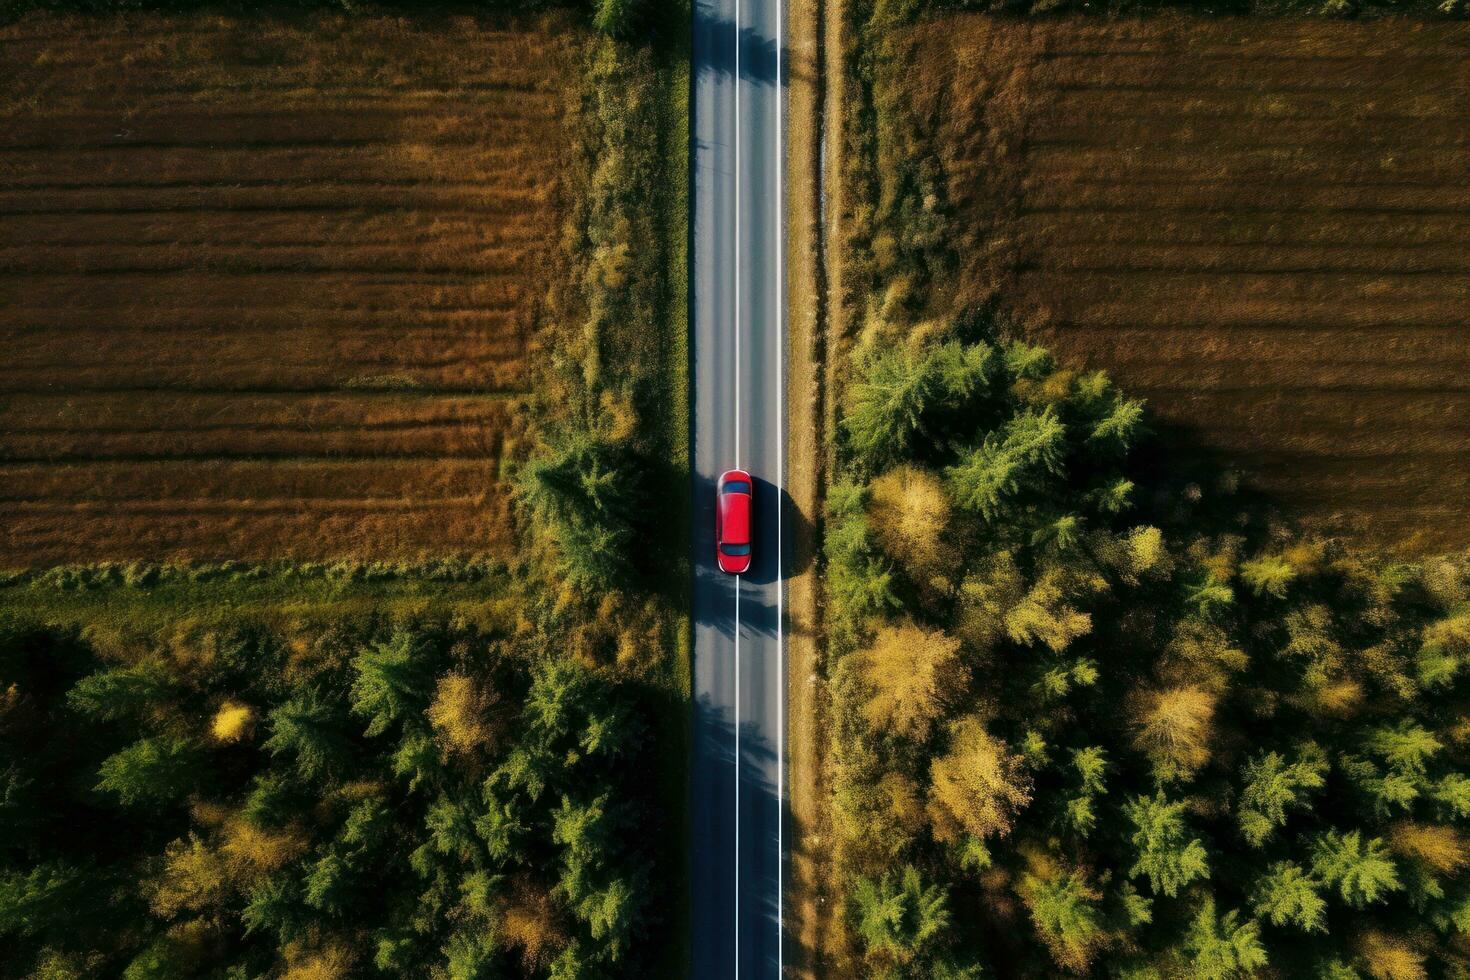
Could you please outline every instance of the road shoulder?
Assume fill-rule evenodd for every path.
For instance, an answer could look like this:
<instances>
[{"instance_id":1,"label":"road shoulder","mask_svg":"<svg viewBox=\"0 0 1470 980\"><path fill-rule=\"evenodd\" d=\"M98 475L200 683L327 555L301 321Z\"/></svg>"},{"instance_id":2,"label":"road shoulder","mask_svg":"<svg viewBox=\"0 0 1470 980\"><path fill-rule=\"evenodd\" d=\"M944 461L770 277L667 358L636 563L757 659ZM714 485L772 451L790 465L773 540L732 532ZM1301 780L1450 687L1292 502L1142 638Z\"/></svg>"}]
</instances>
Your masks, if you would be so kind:
<instances>
[{"instance_id":1,"label":"road shoulder","mask_svg":"<svg viewBox=\"0 0 1470 980\"><path fill-rule=\"evenodd\" d=\"M822 974L827 932L827 823L822 765L825 706L818 556L827 449L825 420L829 417L825 364L827 320L826 231L823 225L823 151L826 91L824 84L825 23L832 0L790 0L786 33L787 97L786 180L788 460L786 483L794 511L791 573L788 579L787 722L790 863L786 883L787 976L809 979Z\"/></svg>"}]
</instances>

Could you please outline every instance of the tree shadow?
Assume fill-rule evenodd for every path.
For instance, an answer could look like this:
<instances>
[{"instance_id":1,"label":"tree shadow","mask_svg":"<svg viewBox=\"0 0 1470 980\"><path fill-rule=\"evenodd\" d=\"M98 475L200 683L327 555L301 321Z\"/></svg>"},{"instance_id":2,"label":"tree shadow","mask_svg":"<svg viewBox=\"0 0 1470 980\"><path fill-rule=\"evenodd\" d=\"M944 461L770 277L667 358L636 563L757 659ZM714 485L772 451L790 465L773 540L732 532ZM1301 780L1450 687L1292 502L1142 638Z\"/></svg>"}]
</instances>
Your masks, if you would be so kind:
<instances>
[{"instance_id":1,"label":"tree shadow","mask_svg":"<svg viewBox=\"0 0 1470 980\"><path fill-rule=\"evenodd\" d=\"M779 956L780 904L784 859L780 849L781 830L789 815L778 793L777 768L781 763L770 740L751 722L740 723L738 740L730 708L703 697L695 701L691 794L691 815L693 854L691 907L693 960L691 977L734 976L737 954L741 975L780 976Z\"/></svg>"},{"instance_id":2,"label":"tree shadow","mask_svg":"<svg viewBox=\"0 0 1470 980\"><path fill-rule=\"evenodd\" d=\"M1128 468L1132 477L1148 492L1135 501L1136 512L1167 531L1189 535L1234 535L1243 538L1247 545L1261 545L1274 527L1291 523L1290 513L1281 500L1252 485L1248 473L1227 453L1210 447L1197 427L1164 422L1153 416L1148 418L1148 432L1130 452Z\"/></svg>"},{"instance_id":3,"label":"tree shadow","mask_svg":"<svg viewBox=\"0 0 1470 980\"><path fill-rule=\"evenodd\" d=\"M739 44L739 80L774 86L778 75L777 66L782 54L775 38L758 32L752 27L742 26L737 30L734 22L725 18L695 16L693 30L693 69L696 76L712 74L728 77L736 77L736 45Z\"/></svg>"}]
</instances>

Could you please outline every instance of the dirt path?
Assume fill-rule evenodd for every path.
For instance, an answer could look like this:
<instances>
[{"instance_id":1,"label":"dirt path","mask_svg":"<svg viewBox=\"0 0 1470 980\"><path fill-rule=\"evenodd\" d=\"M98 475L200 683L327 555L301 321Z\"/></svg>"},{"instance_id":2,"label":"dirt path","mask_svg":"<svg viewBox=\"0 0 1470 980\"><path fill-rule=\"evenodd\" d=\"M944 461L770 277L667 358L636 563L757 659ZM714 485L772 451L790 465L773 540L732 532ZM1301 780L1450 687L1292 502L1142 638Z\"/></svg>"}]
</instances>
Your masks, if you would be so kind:
<instances>
[{"instance_id":1,"label":"dirt path","mask_svg":"<svg viewBox=\"0 0 1470 980\"><path fill-rule=\"evenodd\" d=\"M825 366L832 294L827 263L833 226L823 223L831 202L824 209L823 190L835 187L823 147L839 146L840 96L824 66L832 63L842 0L791 0L786 58L789 66L787 159L788 339L788 489L798 514L794 566L797 573L789 580L788 713L789 804L791 812L790 870L788 880L788 977L809 978L825 975L824 963L830 928L826 859L829 849L823 766L826 697L823 672L822 615L817 566L828 459L827 423L832 413Z\"/></svg>"}]
</instances>

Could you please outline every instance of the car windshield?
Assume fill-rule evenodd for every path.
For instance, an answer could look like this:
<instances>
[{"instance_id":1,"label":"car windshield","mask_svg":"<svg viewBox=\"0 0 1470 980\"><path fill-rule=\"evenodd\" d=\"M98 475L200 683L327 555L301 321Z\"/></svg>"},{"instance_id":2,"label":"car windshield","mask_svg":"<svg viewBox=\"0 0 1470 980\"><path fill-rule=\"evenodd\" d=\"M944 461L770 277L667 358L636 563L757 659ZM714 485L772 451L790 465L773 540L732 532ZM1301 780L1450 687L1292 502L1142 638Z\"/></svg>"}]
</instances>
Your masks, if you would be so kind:
<instances>
[{"instance_id":1,"label":"car windshield","mask_svg":"<svg viewBox=\"0 0 1470 980\"><path fill-rule=\"evenodd\" d=\"M747 556L750 552L750 545L741 545L727 544L722 547L722 551L727 555L736 557Z\"/></svg>"},{"instance_id":2,"label":"car windshield","mask_svg":"<svg viewBox=\"0 0 1470 980\"><path fill-rule=\"evenodd\" d=\"M750 484L741 480L733 480L725 482L721 491L725 493L737 493L750 494L751 490Z\"/></svg>"}]
</instances>

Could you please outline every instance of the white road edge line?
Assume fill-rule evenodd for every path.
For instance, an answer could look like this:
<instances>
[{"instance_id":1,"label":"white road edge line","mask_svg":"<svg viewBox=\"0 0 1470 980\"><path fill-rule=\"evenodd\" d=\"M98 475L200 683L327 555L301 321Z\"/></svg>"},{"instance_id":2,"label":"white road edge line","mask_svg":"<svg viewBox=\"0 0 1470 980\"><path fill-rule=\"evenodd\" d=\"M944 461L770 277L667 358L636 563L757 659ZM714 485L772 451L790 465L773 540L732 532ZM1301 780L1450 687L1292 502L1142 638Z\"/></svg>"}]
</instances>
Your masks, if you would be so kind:
<instances>
[{"instance_id":1,"label":"white road edge line","mask_svg":"<svg viewBox=\"0 0 1470 980\"><path fill-rule=\"evenodd\" d=\"M740 386L741 284L740 268L741 148L740 56L741 0L735 0L734 63L734 301L735 355L735 468L740 469ZM741 678L739 601L740 597L740 577L736 576L735 597L735 684L734 697L735 793L734 958L734 978L739 980L740 970L740 755L740 682Z\"/></svg>"},{"instance_id":2,"label":"white road edge line","mask_svg":"<svg viewBox=\"0 0 1470 980\"><path fill-rule=\"evenodd\" d=\"M786 420L784 404L785 376L784 356L786 340L784 294L784 138L783 123L785 107L782 83L782 63L784 59L784 33L783 12L786 0L775 0L777 17L776 32L776 139L775 143L777 188L775 196L776 208L777 301L776 320L778 343L778 364L777 387L779 431L778 439L777 510L777 567L776 584L778 603L777 691L778 701L777 748L778 793L777 800L778 839L777 912L778 942L778 978L784 975L784 794L785 751L784 743L786 681L784 651L784 579L782 533L782 521L784 482L784 447L786 435Z\"/></svg>"}]
</instances>

